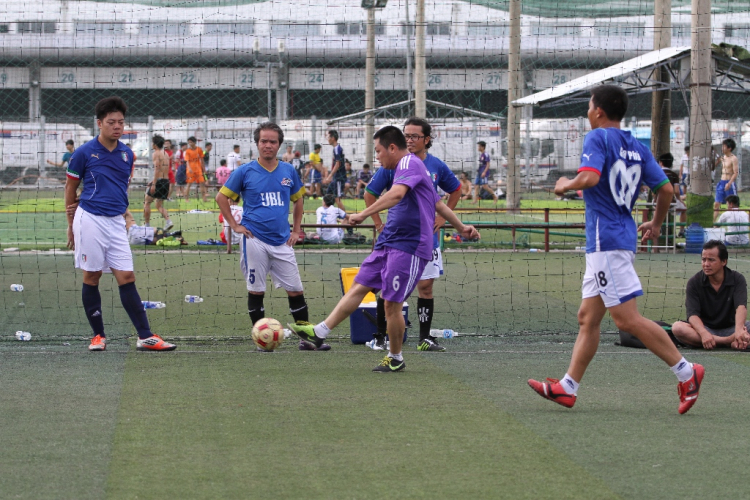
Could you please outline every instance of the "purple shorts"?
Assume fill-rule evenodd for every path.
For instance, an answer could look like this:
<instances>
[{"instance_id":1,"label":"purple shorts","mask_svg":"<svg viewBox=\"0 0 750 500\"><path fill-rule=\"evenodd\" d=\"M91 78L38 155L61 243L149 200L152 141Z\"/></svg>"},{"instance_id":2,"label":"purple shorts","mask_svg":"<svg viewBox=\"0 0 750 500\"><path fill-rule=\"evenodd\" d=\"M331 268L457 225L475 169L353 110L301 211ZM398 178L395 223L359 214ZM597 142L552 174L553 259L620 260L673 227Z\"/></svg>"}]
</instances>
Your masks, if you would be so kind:
<instances>
[{"instance_id":1,"label":"purple shorts","mask_svg":"<svg viewBox=\"0 0 750 500\"><path fill-rule=\"evenodd\" d=\"M362 264L355 280L359 284L372 288L376 292L380 290L382 299L392 302L403 303L409 296L416 286L429 260L421 258L397 249L389 247L385 247L373 251Z\"/></svg>"}]
</instances>

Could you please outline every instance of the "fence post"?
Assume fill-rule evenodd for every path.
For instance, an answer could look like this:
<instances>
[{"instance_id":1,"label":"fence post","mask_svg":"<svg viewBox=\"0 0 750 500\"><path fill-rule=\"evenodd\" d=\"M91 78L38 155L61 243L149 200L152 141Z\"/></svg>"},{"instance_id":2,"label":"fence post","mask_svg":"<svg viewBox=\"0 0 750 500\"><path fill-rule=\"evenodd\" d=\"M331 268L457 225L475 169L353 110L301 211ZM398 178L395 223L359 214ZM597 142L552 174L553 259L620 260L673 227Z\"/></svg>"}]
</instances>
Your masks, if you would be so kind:
<instances>
[{"instance_id":1,"label":"fence post","mask_svg":"<svg viewBox=\"0 0 750 500\"><path fill-rule=\"evenodd\" d=\"M549 227L545 227L544 234L545 253L550 251L549 232ZM545 223L549 223L549 208L545 208L544 211L544 219Z\"/></svg>"}]
</instances>

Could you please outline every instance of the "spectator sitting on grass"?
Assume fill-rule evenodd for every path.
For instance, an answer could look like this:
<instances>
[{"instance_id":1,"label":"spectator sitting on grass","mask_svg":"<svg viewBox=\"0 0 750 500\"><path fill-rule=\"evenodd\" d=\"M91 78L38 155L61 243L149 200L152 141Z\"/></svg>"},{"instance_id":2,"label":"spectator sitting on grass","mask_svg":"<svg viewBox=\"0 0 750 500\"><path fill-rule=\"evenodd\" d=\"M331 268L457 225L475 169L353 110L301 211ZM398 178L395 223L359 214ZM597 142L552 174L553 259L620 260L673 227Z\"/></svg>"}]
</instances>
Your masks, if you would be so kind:
<instances>
[{"instance_id":1,"label":"spectator sitting on grass","mask_svg":"<svg viewBox=\"0 0 750 500\"><path fill-rule=\"evenodd\" d=\"M727 248L721 241L711 240L704 244L701 259L703 269L688 280L685 301L687 321L678 321L672 325L672 331L676 338L685 344L710 350L716 347L729 347L740 350L746 349L750 340L747 329L750 324L747 320L747 284L743 275L726 267L728 256Z\"/></svg>"},{"instance_id":2,"label":"spectator sitting on grass","mask_svg":"<svg viewBox=\"0 0 750 500\"><path fill-rule=\"evenodd\" d=\"M316 210L317 220L317 224L337 224L338 221L346 218L346 213L335 205L335 196L332 194L326 194L323 198L322 206ZM343 235L343 229L335 228L317 228L316 231L322 240L327 243L334 244L342 243Z\"/></svg>"},{"instance_id":3,"label":"spectator sitting on grass","mask_svg":"<svg viewBox=\"0 0 750 500\"><path fill-rule=\"evenodd\" d=\"M739 224L734 226L727 226L726 229L729 232L745 232L745 234L733 234L726 236L726 244L733 245L746 245L750 244L750 238L746 232L750 230L750 227L747 225L750 219L747 212L739 209L740 203L740 198L736 195L729 195L726 199L728 210L720 215L717 222L722 223Z\"/></svg>"}]
</instances>

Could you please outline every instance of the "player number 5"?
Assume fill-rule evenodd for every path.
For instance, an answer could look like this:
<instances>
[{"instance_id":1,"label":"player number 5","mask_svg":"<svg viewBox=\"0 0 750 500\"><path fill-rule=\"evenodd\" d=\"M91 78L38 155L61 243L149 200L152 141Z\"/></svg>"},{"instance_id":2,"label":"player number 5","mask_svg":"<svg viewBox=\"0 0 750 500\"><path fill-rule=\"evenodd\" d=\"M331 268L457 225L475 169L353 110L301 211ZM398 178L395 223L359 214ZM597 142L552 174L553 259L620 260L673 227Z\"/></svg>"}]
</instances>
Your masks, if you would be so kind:
<instances>
[{"instance_id":1,"label":"player number 5","mask_svg":"<svg viewBox=\"0 0 750 500\"><path fill-rule=\"evenodd\" d=\"M400 286L399 280L399 276L395 276L393 279L392 283L392 287L394 291L398 291Z\"/></svg>"}]
</instances>

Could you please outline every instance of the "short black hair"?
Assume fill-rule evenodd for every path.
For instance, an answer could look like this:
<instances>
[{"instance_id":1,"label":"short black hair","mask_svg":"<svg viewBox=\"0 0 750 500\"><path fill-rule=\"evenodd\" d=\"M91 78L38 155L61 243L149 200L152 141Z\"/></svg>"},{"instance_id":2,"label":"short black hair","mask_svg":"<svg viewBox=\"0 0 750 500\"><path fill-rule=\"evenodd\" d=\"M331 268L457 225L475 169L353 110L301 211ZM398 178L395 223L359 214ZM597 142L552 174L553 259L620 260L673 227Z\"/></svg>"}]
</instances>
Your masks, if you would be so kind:
<instances>
[{"instance_id":1,"label":"short black hair","mask_svg":"<svg viewBox=\"0 0 750 500\"><path fill-rule=\"evenodd\" d=\"M65 144L68 145L74 146L74 141L72 139L68 139L70 140L67 140Z\"/></svg>"},{"instance_id":2,"label":"short black hair","mask_svg":"<svg viewBox=\"0 0 750 500\"><path fill-rule=\"evenodd\" d=\"M728 252L727 248L724 243L718 240L708 240L703 246L703 250L713 249L714 248L718 248L720 261L726 262L728 259Z\"/></svg>"},{"instance_id":3,"label":"short black hair","mask_svg":"<svg viewBox=\"0 0 750 500\"><path fill-rule=\"evenodd\" d=\"M317 150L315 149L320 149L322 148L321 144L314 144L314 148L312 149Z\"/></svg>"},{"instance_id":4,"label":"short black hair","mask_svg":"<svg viewBox=\"0 0 750 500\"><path fill-rule=\"evenodd\" d=\"M674 162L674 158L672 154L668 152L663 154L659 156L658 161L662 163L662 165L666 168L672 168Z\"/></svg>"},{"instance_id":5,"label":"short black hair","mask_svg":"<svg viewBox=\"0 0 750 500\"><path fill-rule=\"evenodd\" d=\"M367 169L371 168L369 164L365 163L364 165L363 163L363 169Z\"/></svg>"},{"instance_id":6,"label":"short black hair","mask_svg":"<svg viewBox=\"0 0 750 500\"><path fill-rule=\"evenodd\" d=\"M740 200L739 196L735 195L731 195L726 197L726 200L727 204L732 204L737 206L738 208L740 205Z\"/></svg>"},{"instance_id":7,"label":"short black hair","mask_svg":"<svg viewBox=\"0 0 750 500\"><path fill-rule=\"evenodd\" d=\"M407 148L406 141L404 136L400 129L394 126L389 125L381 128L373 135L373 140L378 140L381 146L387 149L393 143L398 149L403 150Z\"/></svg>"},{"instance_id":8,"label":"short black hair","mask_svg":"<svg viewBox=\"0 0 750 500\"><path fill-rule=\"evenodd\" d=\"M111 97L105 98L98 101L95 107L95 115L98 120L102 120L109 114L115 112L121 112L125 116L127 112L127 106L122 98L118 96L113 96Z\"/></svg>"},{"instance_id":9,"label":"short black hair","mask_svg":"<svg viewBox=\"0 0 750 500\"><path fill-rule=\"evenodd\" d=\"M158 147L156 148L162 149L164 145L165 139L160 135L157 134L152 137L152 143Z\"/></svg>"},{"instance_id":10,"label":"short black hair","mask_svg":"<svg viewBox=\"0 0 750 500\"><path fill-rule=\"evenodd\" d=\"M187 143L185 142L180 142L179 144L180 148L182 146L187 146Z\"/></svg>"},{"instance_id":11,"label":"short black hair","mask_svg":"<svg viewBox=\"0 0 750 500\"><path fill-rule=\"evenodd\" d=\"M486 148L486 142L484 141L479 141L476 143L484 148Z\"/></svg>"},{"instance_id":12,"label":"short black hair","mask_svg":"<svg viewBox=\"0 0 750 500\"><path fill-rule=\"evenodd\" d=\"M263 122L255 129L253 135L256 145L259 143L261 131L265 130L269 130L276 131L278 134L279 145L284 142L284 133L282 129L276 123L270 122Z\"/></svg>"},{"instance_id":13,"label":"short black hair","mask_svg":"<svg viewBox=\"0 0 750 500\"><path fill-rule=\"evenodd\" d=\"M688 145L686 146L685 146L684 150L685 152L689 152L690 148L690 146Z\"/></svg>"},{"instance_id":14,"label":"short black hair","mask_svg":"<svg viewBox=\"0 0 750 500\"><path fill-rule=\"evenodd\" d=\"M206 148L208 146L212 146L212 143L210 142L206 142L205 144Z\"/></svg>"},{"instance_id":15,"label":"short black hair","mask_svg":"<svg viewBox=\"0 0 750 500\"><path fill-rule=\"evenodd\" d=\"M591 89L591 96L594 106L602 109L610 120L621 121L624 117L628 108L628 97L626 91L620 87L615 85L602 85Z\"/></svg>"},{"instance_id":16,"label":"short black hair","mask_svg":"<svg viewBox=\"0 0 750 500\"><path fill-rule=\"evenodd\" d=\"M736 147L736 143L732 138L728 138L721 142L723 144L730 148L731 151L734 151Z\"/></svg>"},{"instance_id":17,"label":"short black hair","mask_svg":"<svg viewBox=\"0 0 750 500\"><path fill-rule=\"evenodd\" d=\"M337 130L333 130L333 129L328 131L328 135L333 137L336 141L338 141L339 137Z\"/></svg>"},{"instance_id":18,"label":"short black hair","mask_svg":"<svg viewBox=\"0 0 750 500\"><path fill-rule=\"evenodd\" d=\"M422 132L425 137L425 149L429 149L432 145L432 135L431 137L432 128L430 124L424 119L417 117L409 117L404 124L404 127L411 125L419 126L422 128ZM427 141L428 137L431 140Z\"/></svg>"},{"instance_id":19,"label":"short black hair","mask_svg":"<svg viewBox=\"0 0 750 500\"><path fill-rule=\"evenodd\" d=\"M190 136L187 140L189 141L187 142L192 142L197 143L197 141L196 137L192 136Z\"/></svg>"},{"instance_id":20,"label":"short black hair","mask_svg":"<svg viewBox=\"0 0 750 500\"><path fill-rule=\"evenodd\" d=\"M227 163L225 159L221 159L223 160L220 160L220 166L225 166Z\"/></svg>"},{"instance_id":21,"label":"short black hair","mask_svg":"<svg viewBox=\"0 0 750 500\"><path fill-rule=\"evenodd\" d=\"M346 164L347 164L351 165L352 163L349 159L345 159L344 162Z\"/></svg>"},{"instance_id":22,"label":"short black hair","mask_svg":"<svg viewBox=\"0 0 750 500\"><path fill-rule=\"evenodd\" d=\"M328 206L333 206L335 202L335 196L332 194L325 194L323 198L324 203Z\"/></svg>"},{"instance_id":23,"label":"short black hair","mask_svg":"<svg viewBox=\"0 0 750 500\"><path fill-rule=\"evenodd\" d=\"M240 145L236 144L233 146L233 150L235 148L240 148Z\"/></svg>"}]
</instances>

